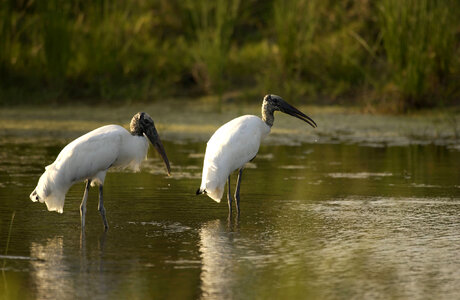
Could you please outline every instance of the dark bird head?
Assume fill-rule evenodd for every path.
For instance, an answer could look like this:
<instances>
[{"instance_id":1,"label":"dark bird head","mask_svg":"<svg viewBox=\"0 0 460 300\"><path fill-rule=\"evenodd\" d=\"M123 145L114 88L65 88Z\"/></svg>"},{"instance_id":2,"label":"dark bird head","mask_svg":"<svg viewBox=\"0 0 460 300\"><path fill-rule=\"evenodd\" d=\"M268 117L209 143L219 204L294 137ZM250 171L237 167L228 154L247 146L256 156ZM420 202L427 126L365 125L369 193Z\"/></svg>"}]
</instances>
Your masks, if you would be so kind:
<instances>
[{"instance_id":1,"label":"dark bird head","mask_svg":"<svg viewBox=\"0 0 460 300\"><path fill-rule=\"evenodd\" d=\"M142 136L145 135L149 140L158 152L162 158L165 164L167 169L168 175L170 175L170 164L159 136L154 124L153 120L146 112L140 112L133 116L130 125L130 131L132 135Z\"/></svg>"},{"instance_id":2,"label":"dark bird head","mask_svg":"<svg viewBox=\"0 0 460 300\"><path fill-rule=\"evenodd\" d=\"M262 106L262 118L269 126L273 126L274 117L273 115L274 111L279 111L288 114L297 118L307 123L314 128L317 127L316 123L309 117L288 103L279 96L271 94L267 94L264 98Z\"/></svg>"}]
</instances>

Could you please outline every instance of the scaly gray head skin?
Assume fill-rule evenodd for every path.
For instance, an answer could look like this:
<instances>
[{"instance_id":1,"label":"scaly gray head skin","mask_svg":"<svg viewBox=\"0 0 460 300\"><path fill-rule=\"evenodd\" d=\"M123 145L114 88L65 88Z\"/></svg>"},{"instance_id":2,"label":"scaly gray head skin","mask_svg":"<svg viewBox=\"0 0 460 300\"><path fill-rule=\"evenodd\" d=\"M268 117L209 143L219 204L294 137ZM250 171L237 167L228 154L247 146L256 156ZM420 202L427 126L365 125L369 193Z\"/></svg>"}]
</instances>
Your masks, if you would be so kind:
<instances>
[{"instance_id":1,"label":"scaly gray head skin","mask_svg":"<svg viewBox=\"0 0 460 300\"><path fill-rule=\"evenodd\" d=\"M264 98L262 106L262 119L269 127L273 126L274 118L274 111L280 111L300 119L304 121L310 125L314 128L317 127L316 123L309 117L294 107L289 104L279 96L271 94L267 94Z\"/></svg>"},{"instance_id":2,"label":"scaly gray head skin","mask_svg":"<svg viewBox=\"0 0 460 300\"><path fill-rule=\"evenodd\" d=\"M168 175L170 175L170 168L169 161L167 157L163 146L157 131L154 125L153 119L145 112L140 112L135 114L132 119L130 125L130 130L131 134L137 136L141 136L145 135L149 140L158 152L164 161L167 168Z\"/></svg>"}]
</instances>

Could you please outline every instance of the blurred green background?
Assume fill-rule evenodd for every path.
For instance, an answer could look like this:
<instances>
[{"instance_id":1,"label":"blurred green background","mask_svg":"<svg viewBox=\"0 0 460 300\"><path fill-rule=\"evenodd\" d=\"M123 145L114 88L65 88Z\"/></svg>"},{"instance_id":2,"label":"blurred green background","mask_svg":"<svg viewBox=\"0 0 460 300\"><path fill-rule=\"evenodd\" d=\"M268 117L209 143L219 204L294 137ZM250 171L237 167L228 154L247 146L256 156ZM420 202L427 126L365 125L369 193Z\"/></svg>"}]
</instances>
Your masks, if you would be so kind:
<instances>
[{"instance_id":1,"label":"blurred green background","mask_svg":"<svg viewBox=\"0 0 460 300\"><path fill-rule=\"evenodd\" d=\"M402 112L426 107L455 105L460 103L460 2L456 0L366 0L344 1L322 0L215 0L136 0L132 1L34 0L0 0L0 105L5 106L21 104L92 103L123 103L159 101L176 98L212 97L219 103L232 99L259 102L264 93L280 94L289 101L316 104L353 104L372 111Z\"/></svg>"}]
</instances>

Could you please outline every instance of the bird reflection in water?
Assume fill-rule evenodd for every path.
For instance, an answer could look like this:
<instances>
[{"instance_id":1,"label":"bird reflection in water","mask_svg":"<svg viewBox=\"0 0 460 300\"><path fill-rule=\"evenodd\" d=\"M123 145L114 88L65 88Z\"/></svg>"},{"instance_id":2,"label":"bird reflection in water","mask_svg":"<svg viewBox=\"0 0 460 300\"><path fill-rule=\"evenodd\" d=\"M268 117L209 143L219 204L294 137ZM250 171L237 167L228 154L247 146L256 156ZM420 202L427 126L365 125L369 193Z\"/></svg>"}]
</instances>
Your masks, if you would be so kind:
<instances>
[{"instance_id":1,"label":"bird reflection in water","mask_svg":"<svg viewBox=\"0 0 460 300\"><path fill-rule=\"evenodd\" d=\"M74 286L71 277L68 266L66 264L64 254L64 244L62 235L48 239L44 244L33 242L31 243L30 250L30 256L38 258L38 260L33 260L30 262L31 266L31 276L36 289L36 299L48 299L52 294L55 299L63 299L67 296L73 294L72 290Z\"/></svg>"},{"instance_id":2,"label":"bird reflection in water","mask_svg":"<svg viewBox=\"0 0 460 300\"><path fill-rule=\"evenodd\" d=\"M233 298L237 282L236 279L237 268L235 263L238 258L236 251L236 244L234 241L235 230L238 230L238 224L236 219L234 224L229 217L228 222L217 220L210 221L204 224L199 231L200 243L200 249L202 264L202 268L200 277L201 283L202 299L224 299Z\"/></svg>"},{"instance_id":3,"label":"bird reflection in water","mask_svg":"<svg viewBox=\"0 0 460 300\"><path fill-rule=\"evenodd\" d=\"M31 267L30 275L35 289L35 294L37 299L47 299L51 297L54 299L65 299L74 296L78 296L78 298L91 298L91 291L97 290L110 292L111 288L110 286L114 280L105 276L100 276L104 271L104 251L107 237L107 233L104 231L98 240L97 245L99 252L99 256L96 264L94 264L93 253L87 253L87 245L84 230L82 230L80 237L80 249L74 244L75 240L71 238L65 239L62 235L47 239L42 243L34 242L30 243L30 256L37 259L30 261ZM95 267L97 268L97 272L94 272ZM82 286L87 287L82 290ZM88 246L91 248L91 242Z\"/></svg>"}]
</instances>

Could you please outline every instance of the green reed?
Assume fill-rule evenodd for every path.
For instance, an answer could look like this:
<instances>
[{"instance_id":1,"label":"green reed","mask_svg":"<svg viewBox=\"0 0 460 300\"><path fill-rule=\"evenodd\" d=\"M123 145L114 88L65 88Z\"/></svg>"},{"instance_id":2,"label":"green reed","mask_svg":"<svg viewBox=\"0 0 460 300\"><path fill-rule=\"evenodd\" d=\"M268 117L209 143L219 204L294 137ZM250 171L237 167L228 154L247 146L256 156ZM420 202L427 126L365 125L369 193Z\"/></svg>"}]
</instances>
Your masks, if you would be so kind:
<instances>
[{"instance_id":1,"label":"green reed","mask_svg":"<svg viewBox=\"0 0 460 300\"><path fill-rule=\"evenodd\" d=\"M306 0L275 0L273 4L273 20L272 25L276 35L276 46L275 53L278 77L275 81L280 83L279 89L281 93L286 95L290 99L295 99L296 97L305 93L304 89L305 85L299 84L302 80L302 73L308 65L307 59L319 21L319 17L318 10L320 1L314 0L310 1Z\"/></svg>"},{"instance_id":2,"label":"green reed","mask_svg":"<svg viewBox=\"0 0 460 300\"><path fill-rule=\"evenodd\" d=\"M434 94L436 86L433 81L442 79L450 73L450 63L453 59L455 38L455 28L456 19L454 15L455 9L458 5L453 1L447 0L443 1L429 0L406 0L402 1L392 0L382 0L379 9L379 23L383 37L383 44L393 78L393 82L398 88L403 101L402 106L404 110L413 107L421 106L430 101L428 97Z\"/></svg>"},{"instance_id":3,"label":"green reed","mask_svg":"<svg viewBox=\"0 0 460 300\"><path fill-rule=\"evenodd\" d=\"M0 52L0 74L5 74L11 57L11 42L12 36L11 38L12 28L11 30L12 24L12 15L11 4L8 2L6 2L3 9L0 12L1 19L0 24L0 49L3 49Z\"/></svg>"},{"instance_id":4,"label":"green reed","mask_svg":"<svg viewBox=\"0 0 460 300\"><path fill-rule=\"evenodd\" d=\"M58 0L52 0L40 2L41 16L41 24L43 27L43 44L44 52L48 74L50 76L53 83L61 83L65 77L70 59L73 56L71 47L72 33L72 25L69 21L68 14L69 10L69 2Z\"/></svg>"},{"instance_id":5,"label":"green reed","mask_svg":"<svg viewBox=\"0 0 460 300\"><path fill-rule=\"evenodd\" d=\"M213 1L201 0L195 1L191 0L187 2L187 7L195 37L195 41L191 48L192 54L195 64L192 70L193 76L206 92L213 91L221 98L225 87L225 71L228 61L228 55L231 45L232 38L238 11L240 0L234 0L230 1L220 0Z\"/></svg>"},{"instance_id":6,"label":"green reed","mask_svg":"<svg viewBox=\"0 0 460 300\"><path fill-rule=\"evenodd\" d=\"M8 254L9 245L11 236L12 228L15 215L15 211L13 211L11 219L9 226L7 240L6 242L4 254L5 258L3 259L2 270L3 285L4 291L4 295L5 299L9 299L8 286L8 285L5 272L6 260L6 258Z\"/></svg>"},{"instance_id":7,"label":"green reed","mask_svg":"<svg viewBox=\"0 0 460 300\"><path fill-rule=\"evenodd\" d=\"M212 95L221 100L226 92L251 99L268 92L279 93L290 99L297 99L351 103L370 94L375 104L396 94L404 109L434 104L436 99L446 104L460 94L454 80L460 72L458 26L460 18L459 5L456 0L392 0L340 2L330 0L210 1L201 0L107 1L57 0L43 1L25 0L18 2L4 0L0 6L0 105L64 101L148 101L164 97Z\"/></svg>"}]
</instances>

